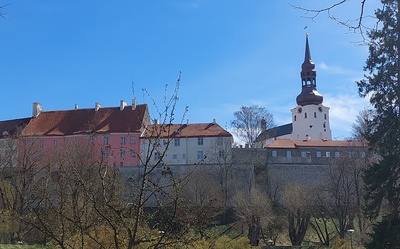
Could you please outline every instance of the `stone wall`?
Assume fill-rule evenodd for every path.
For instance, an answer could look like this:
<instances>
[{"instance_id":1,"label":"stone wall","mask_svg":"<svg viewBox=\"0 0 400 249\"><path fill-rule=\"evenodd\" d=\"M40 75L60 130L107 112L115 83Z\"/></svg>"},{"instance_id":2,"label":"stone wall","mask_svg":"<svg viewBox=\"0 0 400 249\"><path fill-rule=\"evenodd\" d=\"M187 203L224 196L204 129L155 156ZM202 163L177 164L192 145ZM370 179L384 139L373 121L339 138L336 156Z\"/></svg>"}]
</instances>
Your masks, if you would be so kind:
<instances>
[{"instance_id":1,"label":"stone wall","mask_svg":"<svg viewBox=\"0 0 400 249\"><path fill-rule=\"evenodd\" d=\"M221 184L221 176L225 171L229 184L229 192L230 198L238 191L250 191L252 187L257 187L265 191L276 201L280 202L282 199L282 192L286 185L299 184L313 191L317 191L318 187L327 182L327 174L333 159L343 156L348 156L349 148L339 147L310 147L306 148L275 149L259 148L232 148L232 162L228 164L202 164L158 166L151 175L154 178L160 177L168 171L175 176L182 178L190 176L189 181L198 181L200 177L204 177L206 183L205 187L210 189ZM143 167L122 167L121 170L127 179L133 175L139 175L143 171ZM361 151L352 152L354 156L361 156ZM194 188L189 183L188 188Z\"/></svg>"}]
</instances>

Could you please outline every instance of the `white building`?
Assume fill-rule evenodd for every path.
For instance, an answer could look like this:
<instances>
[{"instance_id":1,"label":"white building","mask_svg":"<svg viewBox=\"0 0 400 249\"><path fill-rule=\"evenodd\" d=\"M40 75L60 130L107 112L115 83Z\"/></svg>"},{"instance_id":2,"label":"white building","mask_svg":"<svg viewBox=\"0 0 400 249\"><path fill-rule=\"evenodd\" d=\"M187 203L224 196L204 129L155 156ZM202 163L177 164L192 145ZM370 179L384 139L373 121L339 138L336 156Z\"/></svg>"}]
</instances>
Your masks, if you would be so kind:
<instances>
[{"instance_id":1,"label":"white building","mask_svg":"<svg viewBox=\"0 0 400 249\"><path fill-rule=\"evenodd\" d=\"M264 129L257 139L256 142L259 147L264 147L278 139L305 140L332 140L332 135L329 120L329 110L330 108L323 105L323 97L317 90L315 65L311 58L311 56L308 39L308 34L306 37L305 58L302 65L301 78L301 93L296 97L297 106L291 110L292 116L292 123L287 124L266 130Z\"/></svg>"},{"instance_id":2,"label":"white building","mask_svg":"<svg viewBox=\"0 0 400 249\"><path fill-rule=\"evenodd\" d=\"M141 138L141 156L142 160L148 158L151 165L159 164L172 165L185 165L218 163L230 160L231 154L231 148L233 141L232 135L215 122L209 123L200 123L188 124L154 124L147 127Z\"/></svg>"}]
</instances>

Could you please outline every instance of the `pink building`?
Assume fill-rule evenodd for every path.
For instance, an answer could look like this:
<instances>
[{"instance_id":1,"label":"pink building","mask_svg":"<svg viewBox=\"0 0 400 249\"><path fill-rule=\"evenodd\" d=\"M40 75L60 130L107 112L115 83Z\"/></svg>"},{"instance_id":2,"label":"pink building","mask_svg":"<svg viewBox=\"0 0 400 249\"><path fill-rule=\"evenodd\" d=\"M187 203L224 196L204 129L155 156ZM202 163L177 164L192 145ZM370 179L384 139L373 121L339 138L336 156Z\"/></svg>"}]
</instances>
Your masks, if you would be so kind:
<instances>
[{"instance_id":1,"label":"pink building","mask_svg":"<svg viewBox=\"0 0 400 249\"><path fill-rule=\"evenodd\" d=\"M150 121L147 104L137 105L134 100L131 106L127 106L125 101L122 100L119 107L113 107L101 108L100 104L96 103L95 108L85 109L79 109L76 105L74 110L48 111L43 111L40 103L34 103L33 108L32 117L29 118L5 121L0 122L0 138L13 137L17 131L16 127L20 126L20 138L25 138L37 147L38 151L42 150L43 154L50 153L55 148L61 148L69 142L77 141L77 140L86 142L92 145L95 150L102 154L107 161L117 166L135 166L139 165L140 146L140 136L145 126L149 124Z\"/></svg>"}]
</instances>

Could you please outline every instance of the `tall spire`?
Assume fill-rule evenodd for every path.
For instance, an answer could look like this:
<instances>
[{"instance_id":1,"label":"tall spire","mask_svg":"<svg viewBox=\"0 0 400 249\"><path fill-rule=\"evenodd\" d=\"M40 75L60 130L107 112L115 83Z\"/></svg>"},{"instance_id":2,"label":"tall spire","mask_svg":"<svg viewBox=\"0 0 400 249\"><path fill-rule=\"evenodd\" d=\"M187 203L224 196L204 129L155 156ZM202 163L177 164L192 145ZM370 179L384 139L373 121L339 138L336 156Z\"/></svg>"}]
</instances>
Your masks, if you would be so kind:
<instances>
[{"instance_id":1,"label":"tall spire","mask_svg":"<svg viewBox=\"0 0 400 249\"><path fill-rule=\"evenodd\" d=\"M302 65L301 77L302 83L302 92L296 97L297 104L302 106L306 105L313 104L317 105L323 103L323 96L317 91L316 84L316 74L315 65L311 58L310 47L309 49L308 32L306 35L306 39L305 56L304 61Z\"/></svg>"},{"instance_id":2,"label":"tall spire","mask_svg":"<svg viewBox=\"0 0 400 249\"><path fill-rule=\"evenodd\" d=\"M303 65L304 65L304 63L314 64L311 59L311 55L309 47L308 37L308 33L306 33L306 42L305 57Z\"/></svg>"}]
</instances>

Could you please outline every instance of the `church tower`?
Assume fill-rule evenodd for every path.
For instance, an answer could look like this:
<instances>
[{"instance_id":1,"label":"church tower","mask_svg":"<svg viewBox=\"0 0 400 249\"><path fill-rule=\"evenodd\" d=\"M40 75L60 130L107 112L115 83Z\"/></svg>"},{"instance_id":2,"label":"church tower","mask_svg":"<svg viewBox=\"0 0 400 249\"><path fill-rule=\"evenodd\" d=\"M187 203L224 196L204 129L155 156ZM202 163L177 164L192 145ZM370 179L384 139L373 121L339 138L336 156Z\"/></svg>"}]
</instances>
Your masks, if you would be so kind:
<instances>
[{"instance_id":1,"label":"church tower","mask_svg":"<svg viewBox=\"0 0 400 249\"><path fill-rule=\"evenodd\" d=\"M296 99L297 107L292 109L292 126L293 128L291 136L291 140L332 140L332 136L329 121L329 110L330 108L323 105L323 96L317 91L316 82L316 74L315 65L311 58L311 56L308 39L308 34L306 34L305 58L302 65L301 78L302 85L301 92Z\"/></svg>"}]
</instances>

